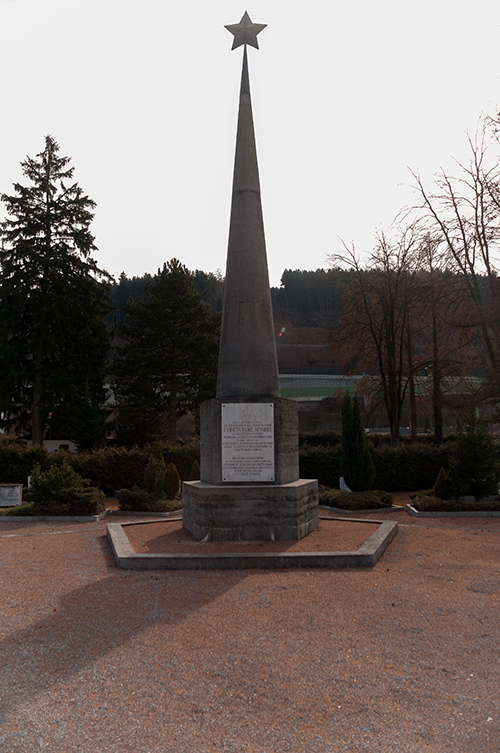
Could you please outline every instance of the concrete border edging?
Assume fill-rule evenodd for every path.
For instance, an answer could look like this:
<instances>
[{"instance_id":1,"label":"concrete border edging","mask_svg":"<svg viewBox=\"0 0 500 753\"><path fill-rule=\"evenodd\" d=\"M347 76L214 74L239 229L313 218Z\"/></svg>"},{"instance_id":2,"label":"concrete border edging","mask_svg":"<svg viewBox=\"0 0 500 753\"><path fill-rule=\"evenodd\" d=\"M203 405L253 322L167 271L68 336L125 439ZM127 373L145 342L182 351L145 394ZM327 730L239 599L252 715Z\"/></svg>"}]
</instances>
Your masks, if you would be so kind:
<instances>
[{"instance_id":1,"label":"concrete border edging","mask_svg":"<svg viewBox=\"0 0 500 753\"><path fill-rule=\"evenodd\" d=\"M383 514L387 512L393 513L394 512L399 512L404 510L404 506L399 505L383 508L362 509L350 510L323 505L319 505L319 509L325 511L329 511L334 512L336 516L341 514L352 515L359 515L367 513L379 513Z\"/></svg>"},{"instance_id":2,"label":"concrete border edging","mask_svg":"<svg viewBox=\"0 0 500 753\"><path fill-rule=\"evenodd\" d=\"M412 504L408 503L405 505L406 512L415 517L500 517L500 511L445 511L418 511Z\"/></svg>"},{"instance_id":3,"label":"concrete border edging","mask_svg":"<svg viewBox=\"0 0 500 753\"><path fill-rule=\"evenodd\" d=\"M134 523L107 523L107 534L118 568L146 570L157 569L188 570L209 569L244 569L248 568L267 569L277 569L293 567L320 568L330 568L335 569L359 567L373 567L397 533L399 523L392 521L371 521L352 519L351 522L364 523L370 522L378 526L374 532L357 551L341 552L298 552L227 554L178 554L136 553L125 532L125 527ZM323 518L331 521L337 518Z\"/></svg>"}]
</instances>

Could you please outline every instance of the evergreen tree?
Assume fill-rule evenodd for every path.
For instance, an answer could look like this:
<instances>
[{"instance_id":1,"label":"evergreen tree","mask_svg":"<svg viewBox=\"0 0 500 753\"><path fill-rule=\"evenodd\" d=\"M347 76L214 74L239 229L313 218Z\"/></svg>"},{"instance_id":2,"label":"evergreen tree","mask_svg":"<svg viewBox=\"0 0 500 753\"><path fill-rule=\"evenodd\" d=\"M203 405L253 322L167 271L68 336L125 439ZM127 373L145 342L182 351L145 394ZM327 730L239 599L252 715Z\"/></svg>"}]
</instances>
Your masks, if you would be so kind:
<instances>
[{"instance_id":1,"label":"evergreen tree","mask_svg":"<svg viewBox=\"0 0 500 753\"><path fill-rule=\"evenodd\" d=\"M166 493L166 478L167 468L161 450L157 447L152 451L147 464L144 476L144 485L146 489L150 494L154 494L158 498L163 497Z\"/></svg>"},{"instance_id":2,"label":"evergreen tree","mask_svg":"<svg viewBox=\"0 0 500 753\"><path fill-rule=\"evenodd\" d=\"M491 434L484 418L477 416L473 408L468 416L464 418L465 431L459 434L452 449L452 467L463 483L463 493L474 496L476 501L484 497L497 494L500 477L500 447L498 442Z\"/></svg>"},{"instance_id":3,"label":"evergreen tree","mask_svg":"<svg viewBox=\"0 0 500 753\"><path fill-rule=\"evenodd\" d=\"M95 435L102 435L103 416L97 409L104 399L103 380L109 343L104 319L109 309L107 292L109 276L98 268L91 254L96 249L90 229L95 204L73 180L74 168L69 166L70 158L59 156L59 146L51 136L46 136L44 150L33 158L28 157L21 164L23 173L29 181L28 185L14 184L14 195L2 194L8 217L0 226L1 247L0 254L0 408L1 425L6 429L30 430L33 442L41 445L48 426L79 442L79 433L88 434L87 428L81 425L81 416L87 409L101 425Z\"/></svg>"},{"instance_id":4,"label":"evergreen tree","mask_svg":"<svg viewBox=\"0 0 500 753\"><path fill-rule=\"evenodd\" d=\"M360 413L359 401L356 395L351 400L349 393L344 398L342 409L342 434L341 443L342 449L341 472L348 487L353 491L363 491L371 489L375 478L375 468L364 431Z\"/></svg>"},{"instance_id":5,"label":"evergreen tree","mask_svg":"<svg viewBox=\"0 0 500 753\"><path fill-rule=\"evenodd\" d=\"M114 364L115 388L119 410L119 438L125 443L142 443L161 438L176 439L176 419L191 410L197 410L199 402L215 395L220 319L220 315L214 315L201 294L196 291L192 273L176 259L171 259L145 286L145 299L129 300L125 309L126 321L118 330L119 343Z\"/></svg>"}]
</instances>

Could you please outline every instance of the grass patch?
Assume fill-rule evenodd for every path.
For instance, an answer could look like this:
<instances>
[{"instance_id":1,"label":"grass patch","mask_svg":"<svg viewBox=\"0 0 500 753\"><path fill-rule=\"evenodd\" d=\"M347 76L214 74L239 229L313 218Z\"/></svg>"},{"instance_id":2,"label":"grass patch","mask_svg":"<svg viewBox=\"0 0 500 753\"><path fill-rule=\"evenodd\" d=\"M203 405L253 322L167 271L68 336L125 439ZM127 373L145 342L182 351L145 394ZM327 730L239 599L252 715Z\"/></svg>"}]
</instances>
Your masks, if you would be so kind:
<instances>
[{"instance_id":1,"label":"grass patch","mask_svg":"<svg viewBox=\"0 0 500 753\"><path fill-rule=\"evenodd\" d=\"M380 490L376 490L359 492L348 492L322 487L320 487L319 496L319 504L344 510L350 510L354 511L389 508L392 507L393 501L392 496L388 493Z\"/></svg>"}]
</instances>

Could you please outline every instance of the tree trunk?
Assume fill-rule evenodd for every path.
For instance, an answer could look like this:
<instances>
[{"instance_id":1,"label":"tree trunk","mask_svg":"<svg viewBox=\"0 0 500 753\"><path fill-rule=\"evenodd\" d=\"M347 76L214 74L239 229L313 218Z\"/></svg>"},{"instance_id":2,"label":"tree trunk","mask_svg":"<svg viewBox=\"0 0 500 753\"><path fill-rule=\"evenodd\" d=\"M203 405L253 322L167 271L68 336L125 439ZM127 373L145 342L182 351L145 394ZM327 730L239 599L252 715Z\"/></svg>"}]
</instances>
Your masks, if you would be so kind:
<instances>
[{"instance_id":1,"label":"tree trunk","mask_svg":"<svg viewBox=\"0 0 500 753\"><path fill-rule=\"evenodd\" d=\"M415 390L413 364L413 359L410 322L408 316L407 333L408 368L409 370L409 389L410 411L410 418L411 440L412 442L416 442L418 437L417 416Z\"/></svg>"},{"instance_id":2,"label":"tree trunk","mask_svg":"<svg viewBox=\"0 0 500 753\"><path fill-rule=\"evenodd\" d=\"M43 412L42 399L43 387L41 373L41 364L43 356L43 346L39 342L35 357L33 387L32 422L32 441L33 445L43 445L44 429Z\"/></svg>"},{"instance_id":3,"label":"tree trunk","mask_svg":"<svg viewBox=\"0 0 500 753\"><path fill-rule=\"evenodd\" d=\"M169 402L168 427L168 436L171 441L175 441L177 438L177 433L176 429L177 421L177 407L178 409L177 391L174 385L171 384L171 390Z\"/></svg>"},{"instance_id":4,"label":"tree trunk","mask_svg":"<svg viewBox=\"0 0 500 753\"><path fill-rule=\"evenodd\" d=\"M434 297L433 295L432 304L433 308L432 313L433 349L433 368L432 372L433 386L433 394L432 398L433 402L434 438L434 442L436 446L441 446L443 435L443 421L442 410L441 387L439 360L438 340L437 329L437 316L435 306Z\"/></svg>"}]
</instances>

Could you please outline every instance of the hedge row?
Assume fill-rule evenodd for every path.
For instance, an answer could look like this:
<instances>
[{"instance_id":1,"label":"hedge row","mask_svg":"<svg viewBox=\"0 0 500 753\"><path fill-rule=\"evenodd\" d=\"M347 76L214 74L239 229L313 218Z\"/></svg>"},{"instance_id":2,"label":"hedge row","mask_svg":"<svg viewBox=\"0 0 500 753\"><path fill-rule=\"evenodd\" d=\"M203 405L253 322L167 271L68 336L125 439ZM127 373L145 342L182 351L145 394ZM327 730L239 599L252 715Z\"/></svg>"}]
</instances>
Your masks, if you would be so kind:
<instances>
[{"instance_id":1,"label":"hedge row","mask_svg":"<svg viewBox=\"0 0 500 753\"><path fill-rule=\"evenodd\" d=\"M62 464L64 458L83 478L91 480L92 485L99 487L108 496L114 496L117 490L123 488L131 488L136 484L142 484L145 471L153 446L138 447L128 449L121 447L110 447L100 450L78 453L59 453L49 454L42 447L27 448L21 445L0 442L0 482L27 484L27 478L36 463L40 463L41 469L47 469L54 464ZM160 442L154 446L160 448L167 464L174 463L182 480L188 480L193 463L199 460L199 442L195 439L176 443Z\"/></svg>"},{"instance_id":2,"label":"hedge row","mask_svg":"<svg viewBox=\"0 0 500 753\"><path fill-rule=\"evenodd\" d=\"M333 447L341 442L341 432L331 431L319 431L317 432L301 432L299 435L299 446L318 446ZM375 449L381 446L390 446L391 438L389 434L379 434L371 433L366 435L368 440ZM434 434L418 434L417 441L417 445L434 445ZM400 445L415 445L410 435L402 435L399 439ZM453 442L457 435L455 434L447 434L442 439L442 443Z\"/></svg>"},{"instance_id":3,"label":"hedge row","mask_svg":"<svg viewBox=\"0 0 500 753\"><path fill-rule=\"evenodd\" d=\"M0 482L27 484L27 478L36 462L45 470L55 463L60 464L65 457L76 471L110 496L114 496L118 489L131 488L136 484L142 484L145 469L153 446L128 449L121 447L111 447L96 451L76 454L61 453L50 454L40 447L27 448L21 445L0 441ZM396 450L385 444L371 448L376 471L374 488L389 491L429 489L434 485L441 466L446 466L453 442L437 448L427 443L409 444L404 442ZM301 478L317 478L322 485L338 488L340 471L340 443L330 446L303 444L299 451ZM158 443L167 464L174 462L182 480L188 480L193 463L199 460L199 442L195 439L176 443Z\"/></svg>"},{"instance_id":4,"label":"hedge row","mask_svg":"<svg viewBox=\"0 0 500 753\"><path fill-rule=\"evenodd\" d=\"M370 447L376 471L376 477L373 485L375 489L381 489L388 492L399 491L415 491L433 487L441 466L447 466L452 443L437 448L429 444L403 444L395 449L383 444L376 448ZM300 474L302 478L317 478L320 484L338 489L339 484L341 448L338 444L332 447L303 445L300 449Z\"/></svg>"}]
</instances>

